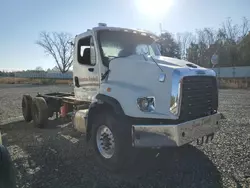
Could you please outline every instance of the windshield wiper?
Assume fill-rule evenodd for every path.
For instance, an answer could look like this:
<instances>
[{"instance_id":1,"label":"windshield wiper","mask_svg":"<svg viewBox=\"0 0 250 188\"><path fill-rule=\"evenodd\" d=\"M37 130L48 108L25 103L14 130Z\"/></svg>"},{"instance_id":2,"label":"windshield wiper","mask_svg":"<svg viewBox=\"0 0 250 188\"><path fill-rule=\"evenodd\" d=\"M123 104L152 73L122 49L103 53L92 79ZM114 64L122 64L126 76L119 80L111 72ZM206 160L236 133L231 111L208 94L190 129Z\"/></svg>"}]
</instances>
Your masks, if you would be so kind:
<instances>
[{"instance_id":1,"label":"windshield wiper","mask_svg":"<svg viewBox=\"0 0 250 188\"><path fill-rule=\"evenodd\" d=\"M164 72L162 68L160 66L155 60L152 56L149 55L150 57L153 61L159 68L162 72Z\"/></svg>"},{"instance_id":2,"label":"windshield wiper","mask_svg":"<svg viewBox=\"0 0 250 188\"><path fill-rule=\"evenodd\" d=\"M148 60L148 57L150 57L153 62L157 65L162 72L164 72L162 68L160 66L151 55L142 53L143 56L146 61ZM146 55L147 55L147 56L146 57Z\"/></svg>"},{"instance_id":3,"label":"windshield wiper","mask_svg":"<svg viewBox=\"0 0 250 188\"><path fill-rule=\"evenodd\" d=\"M162 68L160 66L151 55L142 53L141 55L143 55L143 57L145 60L146 62L148 59L149 56L153 62L157 65L162 72L164 72ZM110 57L108 58L113 57L110 61L109 59L109 63L112 59L113 60L117 58L124 58L132 55L127 55L125 56L107 56Z\"/></svg>"},{"instance_id":4,"label":"windshield wiper","mask_svg":"<svg viewBox=\"0 0 250 188\"><path fill-rule=\"evenodd\" d=\"M126 55L126 56L107 56L108 58L112 58L112 59L109 60L109 62L115 59L117 59L117 58L124 58L132 55ZM113 58L112 58L113 57Z\"/></svg>"}]
</instances>

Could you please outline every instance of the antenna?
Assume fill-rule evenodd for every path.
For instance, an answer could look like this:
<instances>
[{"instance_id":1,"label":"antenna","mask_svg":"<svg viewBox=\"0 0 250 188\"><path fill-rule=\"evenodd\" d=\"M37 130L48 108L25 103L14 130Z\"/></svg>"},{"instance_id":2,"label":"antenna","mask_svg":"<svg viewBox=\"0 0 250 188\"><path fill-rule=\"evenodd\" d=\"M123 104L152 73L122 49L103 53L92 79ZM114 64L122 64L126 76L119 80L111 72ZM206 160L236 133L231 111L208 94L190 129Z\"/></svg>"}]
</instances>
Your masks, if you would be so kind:
<instances>
[{"instance_id":1,"label":"antenna","mask_svg":"<svg viewBox=\"0 0 250 188\"><path fill-rule=\"evenodd\" d=\"M160 22L159 26L160 30L160 34L162 34L162 24Z\"/></svg>"}]
</instances>

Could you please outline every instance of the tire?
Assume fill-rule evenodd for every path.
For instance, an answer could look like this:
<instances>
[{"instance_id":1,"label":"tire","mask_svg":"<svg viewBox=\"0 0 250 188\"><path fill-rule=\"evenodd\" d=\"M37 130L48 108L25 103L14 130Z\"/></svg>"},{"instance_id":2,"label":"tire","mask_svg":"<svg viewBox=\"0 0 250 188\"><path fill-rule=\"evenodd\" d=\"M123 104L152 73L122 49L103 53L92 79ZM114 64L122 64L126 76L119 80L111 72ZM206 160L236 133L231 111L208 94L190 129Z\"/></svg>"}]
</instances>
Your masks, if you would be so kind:
<instances>
[{"instance_id":1,"label":"tire","mask_svg":"<svg viewBox=\"0 0 250 188\"><path fill-rule=\"evenodd\" d=\"M118 117L117 117L112 113L103 113L94 118L92 126L92 130L91 141L93 145L94 153L96 159L99 164L106 169L112 171L117 172L127 167L128 167L129 162L133 161L132 158L132 151L133 151L132 147L131 130L127 124L122 121L118 121ZM98 130L104 125L112 132L114 140L114 151L112 156L108 158L103 156L98 148L98 143L97 139L98 135Z\"/></svg>"},{"instance_id":2,"label":"tire","mask_svg":"<svg viewBox=\"0 0 250 188\"><path fill-rule=\"evenodd\" d=\"M0 145L0 187L7 188L15 188L16 186L16 180L14 168L13 164L11 160L11 158L7 149L2 145Z\"/></svg>"},{"instance_id":3,"label":"tire","mask_svg":"<svg viewBox=\"0 0 250 188\"><path fill-rule=\"evenodd\" d=\"M30 122L32 119L31 107L32 105L32 97L29 95L23 95L22 102L22 112L24 119L26 122Z\"/></svg>"},{"instance_id":4,"label":"tire","mask_svg":"<svg viewBox=\"0 0 250 188\"><path fill-rule=\"evenodd\" d=\"M48 107L46 102L44 98L40 97L35 97L32 102L32 116L33 122L35 127L42 128L47 124L48 120Z\"/></svg>"}]
</instances>

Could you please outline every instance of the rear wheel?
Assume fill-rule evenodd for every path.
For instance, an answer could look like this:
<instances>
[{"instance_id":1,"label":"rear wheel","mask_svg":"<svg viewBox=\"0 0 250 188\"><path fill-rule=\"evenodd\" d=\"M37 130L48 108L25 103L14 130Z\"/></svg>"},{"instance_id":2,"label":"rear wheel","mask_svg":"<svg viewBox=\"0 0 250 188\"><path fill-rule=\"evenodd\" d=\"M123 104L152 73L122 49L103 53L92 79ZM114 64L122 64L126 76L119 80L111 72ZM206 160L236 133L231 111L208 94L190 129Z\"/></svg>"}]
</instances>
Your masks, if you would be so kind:
<instances>
[{"instance_id":1,"label":"rear wheel","mask_svg":"<svg viewBox=\"0 0 250 188\"><path fill-rule=\"evenodd\" d=\"M118 171L124 169L132 160L132 151L131 136L129 126L123 122L118 120L114 113L105 113L97 116L94 120L92 130L92 135L91 137L93 145L96 158L98 163L105 168L112 171Z\"/></svg>"},{"instance_id":2,"label":"rear wheel","mask_svg":"<svg viewBox=\"0 0 250 188\"><path fill-rule=\"evenodd\" d=\"M32 105L32 97L29 95L23 95L22 102L22 112L24 119L26 122L30 122L32 119L31 107Z\"/></svg>"},{"instance_id":3,"label":"rear wheel","mask_svg":"<svg viewBox=\"0 0 250 188\"><path fill-rule=\"evenodd\" d=\"M44 98L40 97L36 97L33 99L32 106L32 118L35 126L41 128L42 128L47 124L49 115L48 114L48 107L46 102Z\"/></svg>"}]
</instances>

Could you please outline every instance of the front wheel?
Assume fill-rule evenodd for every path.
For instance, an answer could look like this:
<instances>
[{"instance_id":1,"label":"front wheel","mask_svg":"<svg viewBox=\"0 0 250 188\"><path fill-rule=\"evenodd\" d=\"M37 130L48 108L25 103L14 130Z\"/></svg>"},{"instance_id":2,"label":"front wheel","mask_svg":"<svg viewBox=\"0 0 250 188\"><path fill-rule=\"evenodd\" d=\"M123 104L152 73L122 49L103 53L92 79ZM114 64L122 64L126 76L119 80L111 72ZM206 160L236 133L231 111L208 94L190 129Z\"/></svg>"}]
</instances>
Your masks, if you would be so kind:
<instances>
[{"instance_id":1,"label":"front wheel","mask_svg":"<svg viewBox=\"0 0 250 188\"><path fill-rule=\"evenodd\" d=\"M102 157L106 159L109 159L113 157L115 150L115 144L114 135L108 126L104 125L102 125L98 127L96 135L96 142L97 148Z\"/></svg>"},{"instance_id":2,"label":"front wheel","mask_svg":"<svg viewBox=\"0 0 250 188\"><path fill-rule=\"evenodd\" d=\"M122 169L127 165L130 160L131 163L132 151L131 136L130 131L131 133L129 126L124 123L118 121L116 115L111 113L105 113L98 115L95 119L92 126L92 136L91 136L93 144L95 154L96 158L100 165L109 170L114 171L118 171Z\"/></svg>"}]
</instances>

